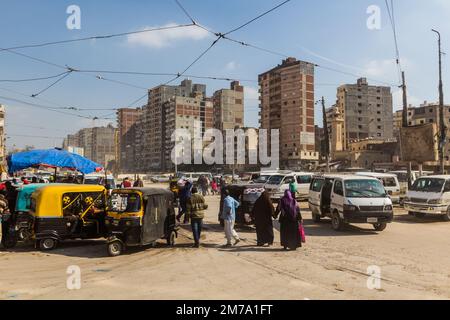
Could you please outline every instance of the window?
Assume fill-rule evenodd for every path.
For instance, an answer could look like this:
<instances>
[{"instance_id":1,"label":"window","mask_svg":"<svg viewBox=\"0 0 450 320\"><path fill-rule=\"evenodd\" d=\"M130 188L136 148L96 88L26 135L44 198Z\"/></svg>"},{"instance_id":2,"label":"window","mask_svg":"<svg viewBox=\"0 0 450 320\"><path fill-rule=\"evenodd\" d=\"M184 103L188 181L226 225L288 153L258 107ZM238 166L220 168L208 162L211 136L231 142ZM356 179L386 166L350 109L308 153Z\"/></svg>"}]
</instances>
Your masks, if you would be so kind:
<instances>
[{"instance_id":1,"label":"window","mask_svg":"<svg viewBox=\"0 0 450 320\"><path fill-rule=\"evenodd\" d=\"M297 176L297 183L300 184L310 184L312 179L312 177L310 175L307 175L303 176Z\"/></svg>"},{"instance_id":2,"label":"window","mask_svg":"<svg viewBox=\"0 0 450 320\"><path fill-rule=\"evenodd\" d=\"M343 187L343 185L341 181L336 181L334 185L334 193L341 196L344 196Z\"/></svg>"},{"instance_id":3,"label":"window","mask_svg":"<svg viewBox=\"0 0 450 320\"><path fill-rule=\"evenodd\" d=\"M311 185L310 191L311 190L315 192L320 192L324 184L324 180L322 179L314 179Z\"/></svg>"}]
</instances>

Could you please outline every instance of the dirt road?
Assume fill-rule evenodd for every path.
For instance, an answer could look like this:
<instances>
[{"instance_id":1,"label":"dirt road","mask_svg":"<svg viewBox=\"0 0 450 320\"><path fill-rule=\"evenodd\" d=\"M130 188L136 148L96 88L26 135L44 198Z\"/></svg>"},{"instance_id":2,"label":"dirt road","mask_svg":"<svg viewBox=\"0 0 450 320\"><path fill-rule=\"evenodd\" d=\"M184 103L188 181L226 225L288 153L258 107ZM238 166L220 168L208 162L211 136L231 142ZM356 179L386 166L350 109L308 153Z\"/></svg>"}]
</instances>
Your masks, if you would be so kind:
<instances>
[{"instance_id":1,"label":"dirt road","mask_svg":"<svg viewBox=\"0 0 450 320\"><path fill-rule=\"evenodd\" d=\"M450 256L447 251L450 246L450 224L433 217L418 220L397 209L395 221L382 233L372 231L371 226L353 227L342 233L332 231L330 223L325 221L318 225L313 223L306 202L302 204L308 243L298 252L285 252L280 249L277 242L273 248L256 248L256 233L251 229L238 229L243 241L236 247L227 250L221 246L225 243L223 231L217 223L219 197L206 197L209 204L202 249L189 248L192 241L189 226L183 227L176 248L167 248L163 241L154 248L134 249L117 258L106 257L106 247L103 241L89 241L64 243L54 252L42 253L28 247L21 247L8 252L0 251L0 299L450 299ZM66 272L71 264L81 268L81 289L68 291L66 283L69 276ZM381 272L381 288L370 290L367 285L367 268L371 266L379 267ZM276 242L280 236L276 230Z\"/></svg>"}]
</instances>

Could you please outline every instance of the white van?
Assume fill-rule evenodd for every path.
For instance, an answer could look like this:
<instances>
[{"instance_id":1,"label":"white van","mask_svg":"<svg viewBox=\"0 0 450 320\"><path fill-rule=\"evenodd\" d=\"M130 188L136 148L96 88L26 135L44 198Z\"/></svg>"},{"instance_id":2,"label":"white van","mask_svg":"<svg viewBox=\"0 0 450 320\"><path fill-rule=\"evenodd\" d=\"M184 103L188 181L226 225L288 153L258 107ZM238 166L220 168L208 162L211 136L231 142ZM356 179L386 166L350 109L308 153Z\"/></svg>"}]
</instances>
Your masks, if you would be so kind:
<instances>
[{"instance_id":1,"label":"white van","mask_svg":"<svg viewBox=\"0 0 450 320\"><path fill-rule=\"evenodd\" d=\"M276 173L278 174L271 175L266 184L265 183L265 188L269 194L272 200L277 201L283 197L286 190L289 190L289 185L296 182L296 175L293 173Z\"/></svg>"},{"instance_id":2,"label":"white van","mask_svg":"<svg viewBox=\"0 0 450 320\"><path fill-rule=\"evenodd\" d=\"M355 175L366 176L376 178L380 180L382 182L384 187L391 199L393 203L397 204L401 203L400 202L401 191L400 184L396 175L394 174L379 173L367 172L359 172Z\"/></svg>"},{"instance_id":3,"label":"white van","mask_svg":"<svg viewBox=\"0 0 450 320\"><path fill-rule=\"evenodd\" d=\"M437 175L435 176L428 176L422 177L416 180L408 192L404 201L404 207L410 214L418 217L422 217L428 214L442 215L445 221L450 221L450 175Z\"/></svg>"},{"instance_id":4,"label":"white van","mask_svg":"<svg viewBox=\"0 0 450 320\"><path fill-rule=\"evenodd\" d=\"M353 175L324 175L314 177L310 186L309 201L309 205L315 222L320 222L321 218L330 217L332 221L332 226L334 230L339 231L344 229L346 224L351 223L365 223L372 224L376 231L383 231L386 227L393 219L393 207L391 199L388 196L380 180L376 178Z\"/></svg>"},{"instance_id":5,"label":"white van","mask_svg":"<svg viewBox=\"0 0 450 320\"><path fill-rule=\"evenodd\" d=\"M302 200L307 200L309 196L309 191L311 182L314 175L313 173L301 172L300 172L293 173L296 175L297 189L298 187L297 194L297 198L301 199Z\"/></svg>"}]
</instances>

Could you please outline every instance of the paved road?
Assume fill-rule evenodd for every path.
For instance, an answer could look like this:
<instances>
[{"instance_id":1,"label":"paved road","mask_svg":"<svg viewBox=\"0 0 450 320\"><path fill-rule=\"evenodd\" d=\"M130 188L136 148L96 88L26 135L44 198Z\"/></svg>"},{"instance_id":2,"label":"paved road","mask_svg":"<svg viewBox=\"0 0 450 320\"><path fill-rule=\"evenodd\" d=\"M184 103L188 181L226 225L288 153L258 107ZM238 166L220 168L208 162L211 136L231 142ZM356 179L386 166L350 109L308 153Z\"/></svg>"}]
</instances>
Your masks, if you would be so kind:
<instances>
[{"instance_id":1,"label":"paved road","mask_svg":"<svg viewBox=\"0 0 450 320\"><path fill-rule=\"evenodd\" d=\"M450 246L450 224L433 217L417 220L398 208L395 221L382 233L373 232L371 226L353 227L341 233L333 232L329 222L314 224L304 202L302 206L306 224L307 246L296 252L283 252L277 243L271 248L257 248L255 231L250 228L238 230L244 241L237 247L229 249L221 247L225 242L224 235L216 220L219 201L218 197L206 197L210 206L207 215L202 249L190 249L192 239L188 225L182 229L177 246L173 248L166 247L163 241L154 248L133 249L118 258L108 258L104 241L77 241L63 244L54 252L42 253L28 247L21 247L10 252L0 251L0 299L197 299L450 299L450 256L447 251ZM79 266L81 271L81 290L67 290L67 268L72 265ZM381 269L381 287L372 290L367 287L367 269L371 265ZM280 236L276 230L276 241Z\"/></svg>"}]
</instances>

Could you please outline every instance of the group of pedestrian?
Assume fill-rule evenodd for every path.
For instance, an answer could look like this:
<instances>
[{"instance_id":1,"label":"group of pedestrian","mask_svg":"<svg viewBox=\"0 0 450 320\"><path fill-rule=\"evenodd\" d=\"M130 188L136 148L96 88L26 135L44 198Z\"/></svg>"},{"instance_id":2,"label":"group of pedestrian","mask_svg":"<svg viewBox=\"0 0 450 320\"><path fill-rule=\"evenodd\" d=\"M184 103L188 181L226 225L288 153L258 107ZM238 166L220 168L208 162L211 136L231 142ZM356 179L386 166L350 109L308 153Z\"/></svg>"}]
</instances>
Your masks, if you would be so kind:
<instances>
[{"instance_id":1,"label":"group of pedestrian","mask_svg":"<svg viewBox=\"0 0 450 320\"><path fill-rule=\"evenodd\" d=\"M141 176L137 176L136 180L132 183L132 182L129 177L125 177L122 181L121 186L123 188L143 188L144 186L143 180L139 177Z\"/></svg>"},{"instance_id":2,"label":"group of pedestrian","mask_svg":"<svg viewBox=\"0 0 450 320\"><path fill-rule=\"evenodd\" d=\"M252 212L255 222L257 237L257 246L273 245L274 241L273 220L278 219L280 226L280 237L281 246L286 250L296 250L301 247L305 240L304 235L303 222L300 208L295 196L297 191L297 186L292 184L281 199L276 209L273 204L267 191L264 192L255 203ZM190 181L186 181L179 191L179 199L180 209L177 218L179 223L183 215L185 216L184 224L190 221L194 240L193 247L197 248L200 246L200 242L203 225L204 213L208 206L202 193ZM235 246L241 241L239 235L235 230L236 212L240 205L238 201L232 197L227 189L223 188L222 192L223 202L220 218L223 222L224 231L226 239L225 247L230 247Z\"/></svg>"},{"instance_id":3,"label":"group of pedestrian","mask_svg":"<svg viewBox=\"0 0 450 320\"><path fill-rule=\"evenodd\" d=\"M7 225L3 222L2 215L14 212L18 194L18 192L11 181L6 181L4 189L0 191L0 220L2 228L2 242L4 241L4 237L7 233Z\"/></svg>"}]
</instances>

